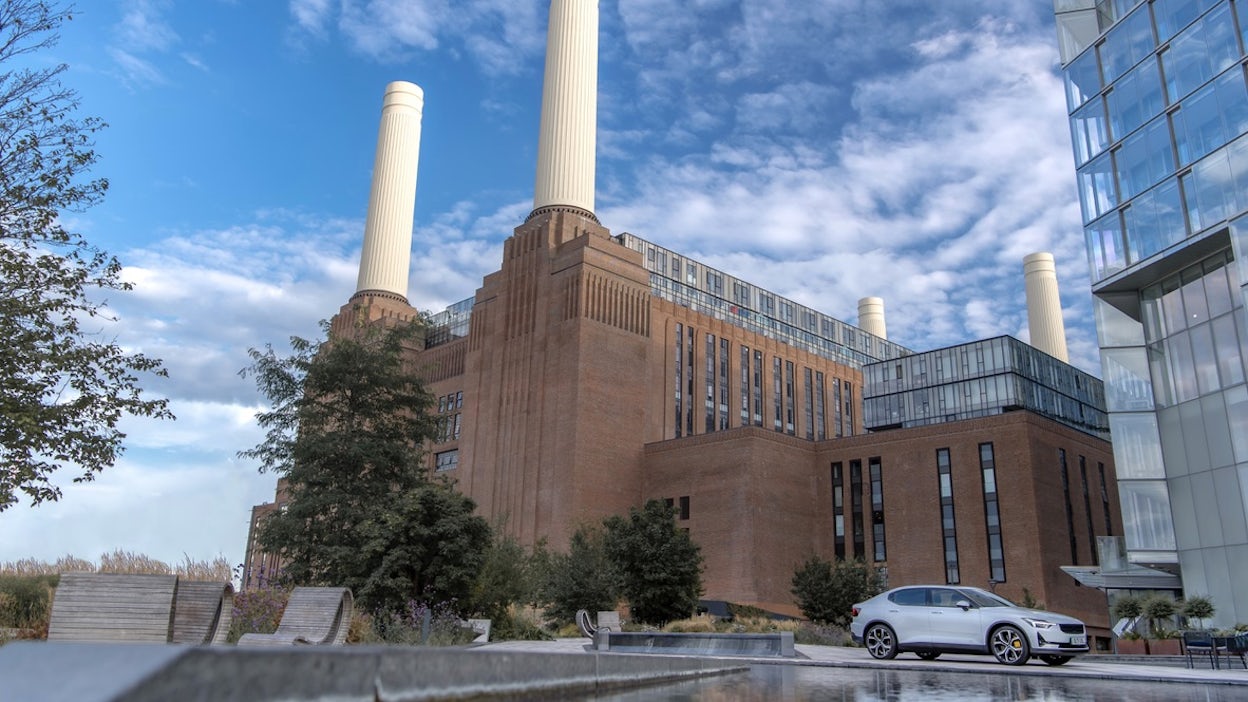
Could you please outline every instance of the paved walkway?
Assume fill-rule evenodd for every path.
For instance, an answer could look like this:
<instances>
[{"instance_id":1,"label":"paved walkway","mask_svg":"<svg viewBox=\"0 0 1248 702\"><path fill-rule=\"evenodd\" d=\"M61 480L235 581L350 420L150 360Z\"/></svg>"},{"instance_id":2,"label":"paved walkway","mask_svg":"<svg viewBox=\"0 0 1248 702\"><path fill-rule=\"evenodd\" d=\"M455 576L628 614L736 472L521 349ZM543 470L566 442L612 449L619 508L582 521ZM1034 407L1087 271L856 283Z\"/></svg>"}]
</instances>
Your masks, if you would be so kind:
<instances>
[{"instance_id":1,"label":"paved walkway","mask_svg":"<svg viewBox=\"0 0 1248 702\"><path fill-rule=\"evenodd\" d=\"M797 644L798 659L732 657L728 659L748 664L790 665L974 673L1011 674L1122 680L1204 683L1248 686L1248 669L1231 670L1189 669L1172 666L1114 662L1109 655L1090 655L1078 657L1063 666L1056 667L1034 660L1023 666L1013 667L996 663L990 656L943 655L936 661L922 661L912 654L902 654L890 662L873 659L863 648L820 646ZM574 654L586 653L590 640L583 638L567 638L550 641L513 641L484 644L479 650L508 650Z\"/></svg>"}]
</instances>

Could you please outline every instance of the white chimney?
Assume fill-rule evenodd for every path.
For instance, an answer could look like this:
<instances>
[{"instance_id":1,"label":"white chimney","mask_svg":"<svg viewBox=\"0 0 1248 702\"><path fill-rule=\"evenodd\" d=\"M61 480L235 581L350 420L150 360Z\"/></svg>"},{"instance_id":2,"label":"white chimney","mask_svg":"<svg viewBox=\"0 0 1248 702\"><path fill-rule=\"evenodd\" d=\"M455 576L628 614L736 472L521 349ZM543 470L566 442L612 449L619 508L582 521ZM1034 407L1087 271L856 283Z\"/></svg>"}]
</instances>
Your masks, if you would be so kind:
<instances>
[{"instance_id":1,"label":"white chimney","mask_svg":"<svg viewBox=\"0 0 1248 702\"><path fill-rule=\"evenodd\" d=\"M375 159L356 294L371 292L391 293L406 302L409 272L423 109L423 90L410 82L395 81L387 85L384 100Z\"/></svg>"},{"instance_id":2,"label":"white chimney","mask_svg":"<svg viewBox=\"0 0 1248 702\"><path fill-rule=\"evenodd\" d=\"M1068 352L1054 258L1052 254L1042 252L1024 256L1025 291L1028 311L1030 342L1032 346L1064 362L1069 362Z\"/></svg>"},{"instance_id":3,"label":"white chimney","mask_svg":"<svg viewBox=\"0 0 1248 702\"><path fill-rule=\"evenodd\" d=\"M879 297L863 297L858 302L858 325L860 329L880 338L887 339L883 299Z\"/></svg>"},{"instance_id":4,"label":"white chimney","mask_svg":"<svg viewBox=\"0 0 1248 702\"><path fill-rule=\"evenodd\" d=\"M552 0L550 7L536 178L533 217L545 208L562 206L579 209L593 217L595 190L596 120L599 4L597 0Z\"/></svg>"}]
</instances>

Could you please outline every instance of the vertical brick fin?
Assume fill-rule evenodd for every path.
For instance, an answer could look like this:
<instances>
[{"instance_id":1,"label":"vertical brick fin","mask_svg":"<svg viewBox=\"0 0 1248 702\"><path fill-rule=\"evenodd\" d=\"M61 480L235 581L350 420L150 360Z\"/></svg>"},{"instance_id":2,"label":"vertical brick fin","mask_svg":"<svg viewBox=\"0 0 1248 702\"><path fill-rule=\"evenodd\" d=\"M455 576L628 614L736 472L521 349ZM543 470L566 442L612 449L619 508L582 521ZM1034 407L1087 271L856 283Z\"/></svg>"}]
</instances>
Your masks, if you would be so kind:
<instances>
[{"instance_id":1,"label":"vertical brick fin","mask_svg":"<svg viewBox=\"0 0 1248 702\"><path fill-rule=\"evenodd\" d=\"M649 291L637 289L627 283L591 272L584 279L584 291L581 290L581 279L570 283L569 300L583 301L583 309L575 311L568 302L563 319L571 319L575 314L639 336L649 337Z\"/></svg>"},{"instance_id":2,"label":"vertical brick fin","mask_svg":"<svg viewBox=\"0 0 1248 702\"><path fill-rule=\"evenodd\" d=\"M491 326L486 322L489 315L489 307L485 305L475 305L470 318L469 347L469 351L479 351L483 346L483 342L487 335L487 331Z\"/></svg>"}]
</instances>

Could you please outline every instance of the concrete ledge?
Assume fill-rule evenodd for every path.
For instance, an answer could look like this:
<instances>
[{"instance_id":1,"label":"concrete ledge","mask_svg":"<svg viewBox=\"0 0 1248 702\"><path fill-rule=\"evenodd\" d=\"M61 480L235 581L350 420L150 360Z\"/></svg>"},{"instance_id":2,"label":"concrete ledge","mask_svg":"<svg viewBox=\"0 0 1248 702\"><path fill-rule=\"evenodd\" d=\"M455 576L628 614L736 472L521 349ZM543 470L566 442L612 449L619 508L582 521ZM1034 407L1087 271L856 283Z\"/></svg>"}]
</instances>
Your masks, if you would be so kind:
<instances>
[{"instance_id":1,"label":"concrete ledge","mask_svg":"<svg viewBox=\"0 0 1248 702\"><path fill-rule=\"evenodd\" d=\"M0 676L5 682L5 699L40 700L73 700L77 702L103 702L321 700L373 702L508 698L539 695L563 697L742 671L747 667L730 662L691 658L658 659L647 656L604 655L593 652L570 654L493 651L469 648L361 647L240 648L19 642L0 647Z\"/></svg>"},{"instance_id":2,"label":"concrete ledge","mask_svg":"<svg viewBox=\"0 0 1248 702\"><path fill-rule=\"evenodd\" d=\"M657 632L612 632L599 630L595 635L595 648L600 652L717 656L770 657L793 658L795 654L793 632L783 632L768 634L671 633Z\"/></svg>"}]
</instances>

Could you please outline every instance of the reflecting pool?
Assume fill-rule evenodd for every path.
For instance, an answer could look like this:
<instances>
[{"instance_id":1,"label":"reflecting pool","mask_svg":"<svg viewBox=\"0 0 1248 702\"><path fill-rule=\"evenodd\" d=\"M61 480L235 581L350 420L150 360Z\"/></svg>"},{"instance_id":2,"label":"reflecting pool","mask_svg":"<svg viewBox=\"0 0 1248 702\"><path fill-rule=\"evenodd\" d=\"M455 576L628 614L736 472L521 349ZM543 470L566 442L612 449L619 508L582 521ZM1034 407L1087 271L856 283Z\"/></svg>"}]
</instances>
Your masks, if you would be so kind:
<instances>
[{"instance_id":1,"label":"reflecting pool","mask_svg":"<svg viewBox=\"0 0 1248 702\"><path fill-rule=\"evenodd\" d=\"M711 702L743 700L791 701L918 702L1078 701L1145 702L1227 702L1246 699L1246 688L1239 686L1114 680L1005 674L961 673L769 665L755 665L747 673L709 678L660 687L652 687L599 696L593 699L616 702L654 700Z\"/></svg>"}]
</instances>

